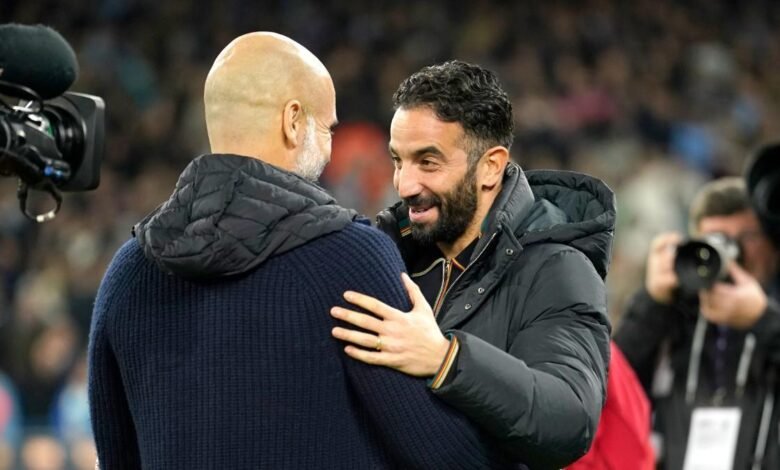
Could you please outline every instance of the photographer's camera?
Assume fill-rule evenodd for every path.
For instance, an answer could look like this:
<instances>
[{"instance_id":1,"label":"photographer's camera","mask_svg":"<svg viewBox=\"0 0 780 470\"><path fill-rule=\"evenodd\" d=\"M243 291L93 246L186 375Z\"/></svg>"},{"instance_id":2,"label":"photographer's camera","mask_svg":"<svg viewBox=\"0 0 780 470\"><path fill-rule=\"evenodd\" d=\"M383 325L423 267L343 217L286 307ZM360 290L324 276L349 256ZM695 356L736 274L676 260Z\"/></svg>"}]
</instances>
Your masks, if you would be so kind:
<instances>
[{"instance_id":1,"label":"photographer's camera","mask_svg":"<svg viewBox=\"0 0 780 470\"><path fill-rule=\"evenodd\" d=\"M721 233L712 233L700 237L687 239L678 246L674 263L674 268L679 280L680 287L683 291L691 293L704 289L709 289L716 282L729 281L729 264L733 261L739 261L741 250L738 242Z\"/></svg>"}]
</instances>

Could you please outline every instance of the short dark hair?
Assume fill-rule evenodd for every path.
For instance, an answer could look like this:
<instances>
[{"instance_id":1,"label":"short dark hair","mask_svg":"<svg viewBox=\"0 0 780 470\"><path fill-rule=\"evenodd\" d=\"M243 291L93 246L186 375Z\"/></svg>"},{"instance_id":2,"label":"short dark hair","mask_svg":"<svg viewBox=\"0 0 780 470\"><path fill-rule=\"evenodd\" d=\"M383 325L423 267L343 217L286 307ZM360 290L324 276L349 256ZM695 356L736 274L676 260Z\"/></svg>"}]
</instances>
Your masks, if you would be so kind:
<instances>
[{"instance_id":1,"label":"short dark hair","mask_svg":"<svg viewBox=\"0 0 780 470\"><path fill-rule=\"evenodd\" d=\"M404 80L393 96L394 109L406 108L408 109L422 106L431 108L440 120L447 122L457 122L462 126L469 141L469 163L474 164L484 151L493 146L500 145L510 149L513 139L513 116L511 102L506 92L502 88L496 75L491 71L479 66L460 61L449 61L444 63L425 67Z\"/></svg>"},{"instance_id":2,"label":"short dark hair","mask_svg":"<svg viewBox=\"0 0 780 470\"><path fill-rule=\"evenodd\" d=\"M710 182L701 187L694 198L689 210L689 228L692 233L698 232L698 226L703 218L717 216L728 216L737 214L751 209L751 206L744 179L739 177L725 177Z\"/></svg>"}]
</instances>

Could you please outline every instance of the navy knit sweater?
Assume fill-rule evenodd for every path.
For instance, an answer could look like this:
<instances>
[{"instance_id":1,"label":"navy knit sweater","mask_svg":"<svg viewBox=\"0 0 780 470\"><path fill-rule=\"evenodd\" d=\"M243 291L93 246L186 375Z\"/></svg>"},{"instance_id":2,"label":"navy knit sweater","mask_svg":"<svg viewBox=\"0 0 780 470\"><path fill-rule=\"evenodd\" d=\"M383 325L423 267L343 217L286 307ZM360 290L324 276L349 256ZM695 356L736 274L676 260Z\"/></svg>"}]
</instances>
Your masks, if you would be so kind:
<instances>
[{"instance_id":1,"label":"navy knit sweater","mask_svg":"<svg viewBox=\"0 0 780 470\"><path fill-rule=\"evenodd\" d=\"M89 383L91 412L101 469L171 469L506 468L491 446L466 419L431 395L423 381L383 368L368 366L347 357L330 333L334 323L328 312L333 305L345 305L340 294L349 289L364 292L405 310L409 305L399 277L404 266L392 242L378 231L355 221L335 230L332 224L321 234L296 243L275 243L268 256L238 274L222 275L208 269L235 254L211 250L228 234L213 236L210 243L202 242L208 230L226 230L241 239L226 215L236 213L231 204L245 205L247 198L261 204L268 185L253 186L258 180L300 195L287 183L304 184L291 175L253 160L210 156L195 162L189 183L186 170L170 201L139 227L139 242L131 240L120 249L107 271L96 300L89 349ZM175 233L176 241L152 243L152 227L161 213L189 212L182 227L166 226L162 233ZM218 190L232 191L214 221L198 214ZM200 261L176 252L186 240L200 247L193 251ZM190 270L202 264L204 269L187 276L181 263L185 257ZM230 189L213 175L232 174ZM266 215L265 236L278 233ZM319 215L305 223L339 218ZM281 195L277 191L271 206L279 208ZM315 201L310 207L321 208L329 203ZM310 227L299 233L318 233Z\"/></svg>"}]
</instances>

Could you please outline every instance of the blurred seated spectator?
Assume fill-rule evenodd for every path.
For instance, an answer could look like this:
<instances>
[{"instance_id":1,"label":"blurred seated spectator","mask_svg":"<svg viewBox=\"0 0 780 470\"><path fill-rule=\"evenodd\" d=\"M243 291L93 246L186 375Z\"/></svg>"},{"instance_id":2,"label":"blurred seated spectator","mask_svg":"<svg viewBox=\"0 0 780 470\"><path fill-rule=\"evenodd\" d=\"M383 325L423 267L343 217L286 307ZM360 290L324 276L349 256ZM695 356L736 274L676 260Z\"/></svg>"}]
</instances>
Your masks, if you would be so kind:
<instances>
[{"instance_id":1,"label":"blurred seated spectator","mask_svg":"<svg viewBox=\"0 0 780 470\"><path fill-rule=\"evenodd\" d=\"M82 354L72 367L61 390L55 399L52 411L52 426L55 434L67 448L67 453L70 458L71 467L75 470L94 470L97 455L90 420L88 397L86 355Z\"/></svg>"},{"instance_id":2,"label":"blurred seated spectator","mask_svg":"<svg viewBox=\"0 0 780 470\"><path fill-rule=\"evenodd\" d=\"M16 390L9 378L0 372L0 470L4 470L12 468L15 456L15 450L19 445L22 431L21 427L22 421Z\"/></svg>"},{"instance_id":3,"label":"blurred seated spectator","mask_svg":"<svg viewBox=\"0 0 780 470\"><path fill-rule=\"evenodd\" d=\"M68 375L64 386L55 399L52 411L52 425L59 438L64 442L70 444L84 438L92 439L92 430L90 421L87 384L87 367L86 356L82 355L76 362Z\"/></svg>"},{"instance_id":4,"label":"blurred seated spectator","mask_svg":"<svg viewBox=\"0 0 780 470\"><path fill-rule=\"evenodd\" d=\"M73 470L94 470L96 467L97 456L96 447L94 441L91 437L84 437L73 441L69 444L68 451Z\"/></svg>"},{"instance_id":5,"label":"blurred seated spectator","mask_svg":"<svg viewBox=\"0 0 780 470\"><path fill-rule=\"evenodd\" d=\"M70 322L61 322L57 324L39 329L32 335L26 352L28 367L19 373L17 383L24 391L21 396L23 409L27 424L42 425L48 422L53 401L62 385L78 353L79 344L76 331Z\"/></svg>"},{"instance_id":6,"label":"blurred seated spectator","mask_svg":"<svg viewBox=\"0 0 780 470\"><path fill-rule=\"evenodd\" d=\"M55 437L44 430L36 430L28 434L25 439L20 452L20 461L23 469L28 470L66 470L67 461L65 448L61 442Z\"/></svg>"}]
</instances>

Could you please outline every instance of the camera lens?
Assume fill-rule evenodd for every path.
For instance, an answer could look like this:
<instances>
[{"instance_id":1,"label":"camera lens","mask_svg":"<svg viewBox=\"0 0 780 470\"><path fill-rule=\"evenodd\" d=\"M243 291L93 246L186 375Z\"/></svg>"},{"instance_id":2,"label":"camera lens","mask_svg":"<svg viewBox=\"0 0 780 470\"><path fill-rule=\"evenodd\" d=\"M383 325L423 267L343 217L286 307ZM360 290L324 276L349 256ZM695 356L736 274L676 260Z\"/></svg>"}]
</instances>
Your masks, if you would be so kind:
<instances>
[{"instance_id":1,"label":"camera lens","mask_svg":"<svg viewBox=\"0 0 780 470\"><path fill-rule=\"evenodd\" d=\"M681 284L686 290L694 291L710 287L717 279L721 269L722 261L716 249L712 246L702 241L696 240L691 240L678 247L675 262L675 269Z\"/></svg>"},{"instance_id":2,"label":"camera lens","mask_svg":"<svg viewBox=\"0 0 780 470\"><path fill-rule=\"evenodd\" d=\"M674 264L674 269L678 276L680 285L684 291L693 292L711 287L716 281L728 281L728 265L731 261L739 259L741 250L737 242L722 233L711 233L699 238L693 238L686 241L678 247Z\"/></svg>"},{"instance_id":3,"label":"camera lens","mask_svg":"<svg viewBox=\"0 0 780 470\"><path fill-rule=\"evenodd\" d=\"M72 167L77 168L79 167L83 158L84 150L84 136L83 123L78 119L76 114L58 106L51 105L44 108L43 113L48 120L57 143L57 147L60 151L63 157Z\"/></svg>"}]
</instances>

